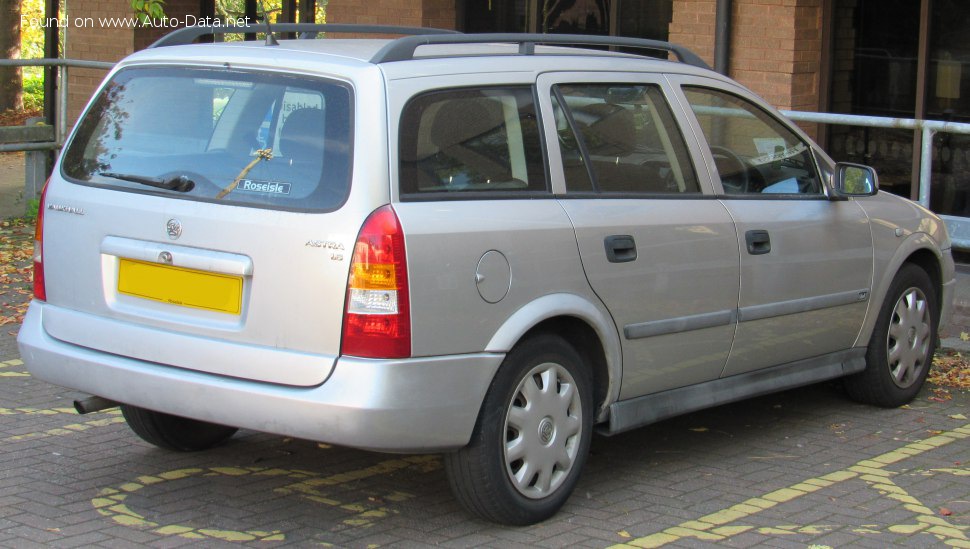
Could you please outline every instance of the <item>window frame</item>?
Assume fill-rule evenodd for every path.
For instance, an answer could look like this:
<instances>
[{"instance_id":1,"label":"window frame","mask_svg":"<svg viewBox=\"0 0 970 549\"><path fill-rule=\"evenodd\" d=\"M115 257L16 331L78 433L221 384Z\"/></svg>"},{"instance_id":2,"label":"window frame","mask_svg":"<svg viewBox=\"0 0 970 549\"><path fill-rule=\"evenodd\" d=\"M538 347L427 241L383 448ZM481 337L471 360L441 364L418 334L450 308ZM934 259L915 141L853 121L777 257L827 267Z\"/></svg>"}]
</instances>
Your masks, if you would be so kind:
<instances>
[{"instance_id":1,"label":"window frame","mask_svg":"<svg viewBox=\"0 0 970 549\"><path fill-rule=\"evenodd\" d=\"M730 82L689 75L671 75L669 79L682 111L691 128L705 163L715 195L719 199L742 200L821 200L832 201L834 196L831 184L831 170L823 170L819 159L824 157L814 140L796 125L753 93ZM779 193L729 193L725 192L706 136L687 98L684 88L706 89L732 96L754 107L792 133L805 144L811 157L812 166L821 187L820 192L811 194Z\"/></svg>"},{"instance_id":2,"label":"window frame","mask_svg":"<svg viewBox=\"0 0 970 549\"><path fill-rule=\"evenodd\" d=\"M551 86L552 96L561 109L578 147L592 190L569 191L567 182L567 194L582 194L601 195L613 197L665 196L686 196L703 194L699 175L693 164L687 140L677 122L674 110L667 100L660 85L651 83L607 82L587 83L559 82ZM617 191L603 190L600 186L600 178L603 174L599 173L590 155L589 144L577 126L573 111L566 107L566 101L562 90L563 86L586 87L632 86L650 88L660 94L661 108L667 108L666 115L673 127L664 127L667 143L673 150L678 143L674 142L671 134L675 133L680 136L679 143L682 147L683 159L676 150L664 151L665 155L669 152L673 154L673 161L677 162L676 171L680 171L685 185L688 183L686 175L689 174L695 190L686 190L679 192L657 192L649 190ZM659 110L655 104L650 107L658 112L657 116L661 119L665 117ZM670 168L674 170L672 163Z\"/></svg>"},{"instance_id":3,"label":"window frame","mask_svg":"<svg viewBox=\"0 0 970 549\"><path fill-rule=\"evenodd\" d=\"M513 83L472 85L471 84L423 89L407 98L404 102L397 117L397 139L394 164L396 173L395 188L397 201L404 202L466 201L501 200L517 200L547 198L552 197L546 140L542 112L540 108L535 83ZM404 123L406 114L415 101L433 94L453 92L457 93L484 90L508 90L510 98L515 91L528 91L531 98L536 124L539 149L541 157L537 160L542 179L541 189L516 190L407 192L403 189L405 173L403 148L406 141L405 133L409 131L414 132L418 128L407 128Z\"/></svg>"},{"instance_id":4,"label":"window frame","mask_svg":"<svg viewBox=\"0 0 970 549\"><path fill-rule=\"evenodd\" d=\"M540 74L537 80L537 88L543 119L547 121L544 135L548 150L547 158L552 189L558 199L626 199L649 200L699 200L716 198L704 152L694 134L695 128L691 119L686 117L679 91L672 86L666 74L653 72L613 71L594 72L572 71L556 71ZM630 193L606 193L583 191L567 191L562 163L562 152L559 145L552 102L553 88L557 85L593 85L597 84L621 84L641 86L656 86L666 103L676 128L681 134L690 167L698 183L699 192L657 193L644 192Z\"/></svg>"}]
</instances>

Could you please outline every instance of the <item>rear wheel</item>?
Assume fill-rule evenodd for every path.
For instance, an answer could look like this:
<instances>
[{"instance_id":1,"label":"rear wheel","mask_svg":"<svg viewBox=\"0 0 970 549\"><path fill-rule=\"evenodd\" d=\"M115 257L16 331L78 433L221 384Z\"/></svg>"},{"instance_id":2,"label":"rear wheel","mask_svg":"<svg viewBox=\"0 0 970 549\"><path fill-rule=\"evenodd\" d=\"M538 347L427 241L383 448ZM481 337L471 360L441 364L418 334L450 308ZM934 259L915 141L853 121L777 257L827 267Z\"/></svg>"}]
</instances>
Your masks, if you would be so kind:
<instances>
[{"instance_id":1,"label":"rear wheel","mask_svg":"<svg viewBox=\"0 0 970 549\"><path fill-rule=\"evenodd\" d=\"M446 471L455 497L471 512L487 520L510 525L527 525L546 519L558 511L574 489L588 453L592 427L592 404L589 374L576 350L559 336L543 334L524 341L508 354L485 397L470 444L457 452L445 456Z\"/></svg>"},{"instance_id":2,"label":"rear wheel","mask_svg":"<svg viewBox=\"0 0 970 549\"><path fill-rule=\"evenodd\" d=\"M920 390L930 369L936 342L936 331L939 314L934 287L927 273L916 265L907 264L900 269L892 283L880 311L867 351L867 368L862 372L846 378L844 387L852 398L861 402L887 407L897 407L912 401Z\"/></svg>"},{"instance_id":3,"label":"rear wheel","mask_svg":"<svg viewBox=\"0 0 970 549\"><path fill-rule=\"evenodd\" d=\"M121 411L128 425L134 433L147 442L164 449L186 452L204 450L218 445L232 437L238 429L149 410L129 405L121 405Z\"/></svg>"}]
</instances>

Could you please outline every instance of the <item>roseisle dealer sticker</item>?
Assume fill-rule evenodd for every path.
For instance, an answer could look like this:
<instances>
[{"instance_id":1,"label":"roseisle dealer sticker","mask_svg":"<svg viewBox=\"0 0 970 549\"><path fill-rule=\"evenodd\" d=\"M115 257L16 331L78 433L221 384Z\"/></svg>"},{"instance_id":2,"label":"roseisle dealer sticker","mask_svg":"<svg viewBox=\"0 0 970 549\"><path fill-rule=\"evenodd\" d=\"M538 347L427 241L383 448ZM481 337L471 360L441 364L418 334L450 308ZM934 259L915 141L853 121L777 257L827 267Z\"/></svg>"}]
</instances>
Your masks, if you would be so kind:
<instances>
[{"instance_id":1,"label":"roseisle dealer sticker","mask_svg":"<svg viewBox=\"0 0 970 549\"><path fill-rule=\"evenodd\" d=\"M291 184L282 182L266 181L244 179L239 184L236 190L240 191L271 194L289 195L291 188Z\"/></svg>"}]
</instances>

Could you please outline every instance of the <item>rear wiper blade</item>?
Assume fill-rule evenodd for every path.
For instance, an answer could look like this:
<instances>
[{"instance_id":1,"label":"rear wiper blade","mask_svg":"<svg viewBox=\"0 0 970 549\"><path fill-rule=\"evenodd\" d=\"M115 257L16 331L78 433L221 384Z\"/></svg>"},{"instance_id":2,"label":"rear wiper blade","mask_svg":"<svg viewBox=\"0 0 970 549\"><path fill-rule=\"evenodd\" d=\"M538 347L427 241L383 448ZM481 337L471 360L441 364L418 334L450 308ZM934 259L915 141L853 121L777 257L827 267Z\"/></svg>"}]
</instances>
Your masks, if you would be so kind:
<instances>
[{"instance_id":1,"label":"rear wiper blade","mask_svg":"<svg viewBox=\"0 0 970 549\"><path fill-rule=\"evenodd\" d=\"M189 192L194 188L195 182L183 175L167 179L129 174L110 172L100 172L99 175L149 186L179 192Z\"/></svg>"}]
</instances>

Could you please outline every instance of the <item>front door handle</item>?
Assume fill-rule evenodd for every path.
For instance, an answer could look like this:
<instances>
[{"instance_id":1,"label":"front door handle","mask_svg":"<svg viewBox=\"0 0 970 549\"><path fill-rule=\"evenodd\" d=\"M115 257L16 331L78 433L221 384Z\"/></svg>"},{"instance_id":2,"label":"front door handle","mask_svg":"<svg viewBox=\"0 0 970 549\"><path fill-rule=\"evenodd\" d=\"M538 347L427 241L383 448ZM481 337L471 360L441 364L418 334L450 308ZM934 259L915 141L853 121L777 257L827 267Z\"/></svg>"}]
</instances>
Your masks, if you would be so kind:
<instances>
[{"instance_id":1,"label":"front door handle","mask_svg":"<svg viewBox=\"0 0 970 549\"><path fill-rule=\"evenodd\" d=\"M604 241L605 248L608 261L614 263L630 262L636 260L637 256L636 244L632 235L612 235L606 237Z\"/></svg>"},{"instance_id":2,"label":"front door handle","mask_svg":"<svg viewBox=\"0 0 970 549\"><path fill-rule=\"evenodd\" d=\"M764 230L750 230L745 233L745 235L748 253L752 255L761 255L770 253L771 249L770 237L768 231Z\"/></svg>"}]
</instances>

